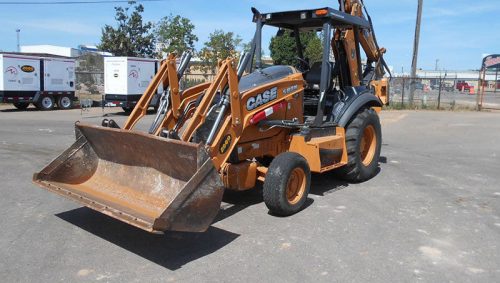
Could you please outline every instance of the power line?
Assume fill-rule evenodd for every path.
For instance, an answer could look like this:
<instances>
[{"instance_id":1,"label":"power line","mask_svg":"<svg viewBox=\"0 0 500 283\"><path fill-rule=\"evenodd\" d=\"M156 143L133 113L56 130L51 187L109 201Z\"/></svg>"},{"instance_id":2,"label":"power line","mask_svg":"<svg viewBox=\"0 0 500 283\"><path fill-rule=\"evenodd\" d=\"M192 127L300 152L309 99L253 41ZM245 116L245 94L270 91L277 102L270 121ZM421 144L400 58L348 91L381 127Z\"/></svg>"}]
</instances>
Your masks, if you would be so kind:
<instances>
[{"instance_id":1,"label":"power line","mask_svg":"<svg viewBox=\"0 0 500 283\"><path fill-rule=\"evenodd\" d=\"M132 1L128 0L84 0L82 1L46 1L34 2L36 1L22 2L15 1L0 2L0 5L64 5L87 4L96 4L119 3L127 3ZM167 0L136 0L132 2L164 2L169 1Z\"/></svg>"}]
</instances>

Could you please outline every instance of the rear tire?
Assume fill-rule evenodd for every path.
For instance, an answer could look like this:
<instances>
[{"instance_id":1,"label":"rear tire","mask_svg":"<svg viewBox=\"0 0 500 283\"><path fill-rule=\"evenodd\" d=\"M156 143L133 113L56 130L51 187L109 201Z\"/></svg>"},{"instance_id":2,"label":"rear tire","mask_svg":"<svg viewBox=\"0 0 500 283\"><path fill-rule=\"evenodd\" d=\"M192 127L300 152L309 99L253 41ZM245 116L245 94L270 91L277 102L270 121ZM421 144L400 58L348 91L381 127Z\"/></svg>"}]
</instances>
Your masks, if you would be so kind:
<instances>
[{"instance_id":1,"label":"rear tire","mask_svg":"<svg viewBox=\"0 0 500 283\"><path fill-rule=\"evenodd\" d=\"M44 111L52 110L53 109L55 105L55 101L53 97L51 96L42 96L39 101L36 105L37 108Z\"/></svg>"},{"instance_id":2,"label":"rear tire","mask_svg":"<svg viewBox=\"0 0 500 283\"><path fill-rule=\"evenodd\" d=\"M60 97L58 101L58 105L59 109L64 110L69 110L73 108L73 100L68 96L64 96L64 95Z\"/></svg>"},{"instance_id":3,"label":"rear tire","mask_svg":"<svg viewBox=\"0 0 500 283\"><path fill-rule=\"evenodd\" d=\"M303 207L307 199L310 188L311 178L311 174L309 166L305 158L298 154L293 152L286 152L277 156L271 163L267 172L263 188L263 195L264 201L270 212L277 215L286 216L292 215L300 211Z\"/></svg>"},{"instance_id":4,"label":"rear tire","mask_svg":"<svg viewBox=\"0 0 500 283\"><path fill-rule=\"evenodd\" d=\"M28 102L19 102L12 104L19 110L26 110L28 108L30 103Z\"/></svg>"},{"instance_id":5,"label":"rear tire","mask_svg":"<svg viewBox=\"0 0 500 283\"><path fill-rule=\"evenodd\" d=\"M337 175L344 180L357 183L365 181L373 177L377 173L381 149L381 145L382 137L380 121L376 112L372 109L364 109L357 113L353 120L349 123L346 129L346 142L348 157L348 164L336 171Z\"/></svg>"}]
</instances>

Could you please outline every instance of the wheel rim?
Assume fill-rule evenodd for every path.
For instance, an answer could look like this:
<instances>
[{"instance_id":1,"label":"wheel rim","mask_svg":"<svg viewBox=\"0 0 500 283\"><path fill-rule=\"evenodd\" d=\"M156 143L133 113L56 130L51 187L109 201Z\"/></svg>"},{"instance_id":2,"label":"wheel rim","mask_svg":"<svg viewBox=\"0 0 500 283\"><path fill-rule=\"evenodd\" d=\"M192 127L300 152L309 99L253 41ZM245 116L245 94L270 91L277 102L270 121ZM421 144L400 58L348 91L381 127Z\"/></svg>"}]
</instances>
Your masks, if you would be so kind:
<instances>
[{"instance_id":1,"label":"wheel rim","mask_svg":"<svg viewBox=\"0 0 500 283\"><path fill-rule=\"evenodd\" d=\"M364 130L360 145L361 158L362 162L365 166L369 166L372 162L374 158L376 150L377 140L375 128L374 129L373 125L368 125Z\"/></svg>"},{"instance_id":2,"label":"wheel rim","mask_svg":"<svg viewBox=\"0 0 500 283\"><path fill-rule=\"evenodd\" d=\"M292 205L297 204L302 198L304 194L306 187L306 176L304 170L301 168L295 168L291 173L288 181L286 193L288 202Z\"/></svg>"},{"instance_id":3,"label":"wheel rim","mask_svg":"<svg viewBox=\"0 0 500 283\"><path fill-rule=\"evenodd\" d=\"M71 100L67 97L62 97L60 101L61 107L65 108L69 108L71 104Z\"/></svg>"},{"instance_id":4,"label":"wheel rim","mask_svg":"<svg viewBox=\"0 0 500 283\"><path fill-rule=\"evenodd\" d=\"M44 97L42 100L42 105L44 108L48 108L52 107L53 101L52 103L52 99L48 97Z\"/></svg>"}]
</instances>

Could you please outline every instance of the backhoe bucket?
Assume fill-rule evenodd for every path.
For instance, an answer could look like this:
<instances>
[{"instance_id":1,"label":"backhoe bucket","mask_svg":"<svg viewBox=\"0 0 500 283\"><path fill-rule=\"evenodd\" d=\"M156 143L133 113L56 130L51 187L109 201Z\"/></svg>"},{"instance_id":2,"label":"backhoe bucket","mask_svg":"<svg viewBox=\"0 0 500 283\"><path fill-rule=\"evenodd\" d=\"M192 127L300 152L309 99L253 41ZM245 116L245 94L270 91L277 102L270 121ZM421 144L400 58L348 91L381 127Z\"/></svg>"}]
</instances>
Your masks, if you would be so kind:
<instances>
[{"instance_id":1,"label":"backhoe bucket","mask_svg":"<svg viewBox=\"0 0 500 283\"><path fill-rule=\"evenodd\" d=\"M202 146L174 140L168 140L151 135L130 131L86 125L76 123L77 140L72 146L40 172L34 175L33 181L45 189L74 200L88 207L125 222L150 232L160 232L168 230L191 232L201 232L206 231L219 211L223 193L223 184L217 171Z\"/></svg>"}]
</instances>

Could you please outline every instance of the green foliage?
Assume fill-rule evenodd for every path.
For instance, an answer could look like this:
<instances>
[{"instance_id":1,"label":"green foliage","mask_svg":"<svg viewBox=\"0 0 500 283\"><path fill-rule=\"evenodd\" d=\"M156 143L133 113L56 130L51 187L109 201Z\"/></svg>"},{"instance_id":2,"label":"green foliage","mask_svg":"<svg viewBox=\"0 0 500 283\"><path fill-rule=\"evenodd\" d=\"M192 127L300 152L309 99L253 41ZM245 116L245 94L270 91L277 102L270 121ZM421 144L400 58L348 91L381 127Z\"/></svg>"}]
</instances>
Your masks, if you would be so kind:
<instances>
[{"instance_id":1,"label":"green foliage","mask_svg":"<svg viewBox=\"0 0 500 283\"><path fill-rule=\"evenodd\" d=\"M154 56L155 39L154 35L151 31L153 24L150 22L143 23L142 14L144 11L144 7L140 4L135 6L135 1L130 1L128 7L115 7L116 14L115 18L117 22L117 27L115 28L107 24L102 30L101 42L98 48L105 51L110 52L117 56L150 57ZM129 11L131 8L135 9L130 14Z\"/></svg>"},{"instance_id":2,"label":"green foliage","mask_svg":"<svg viewBox=\"0 0 500 283\"><path fill-rule=\"evenodd\" d=\"M204 47L202 49L199 53L199 56L203 62L202 69L206 71L210 71L214 72L220 59L223 60L229 57L237 58L238 56L236 49L241 43L241 38L237 35L232 32L227 32L227 33L222 30L216 30L210 34L208 41L204 43Z\"/></svg>"},{"instance_id":3,"label":"green foliage","mask_svg":"<svg viewBox=\"0 0 500 283\"><path fill-rule=\"evenodd\" d=\"M297 61L296 57L298 56L295 38L291 37L291 32L287 31L281 36L276 36L271 38L270 47L269 47L272 59L276 65L296 65Z\"/></svg>"},{"instance_id":4,"label":"green foliage","mask_svg":"<svg viewBox=\"0 0 500 283\"><path fill-rule=\"evenodd\" d=\"M323 50L322 41L316 34L312 34L314 35L309 39L308 43L305 48L304 54L305 58L309 58L310 62L311 65L316 62L321 62L323 58Z\"/></svg>"},{"instance_id":5,"label":"green foliage","mask_svg":"<svg viewBox=\"0 0 500 283\"><path fill-rule=\"evenodd\" d=\"M103 72L104 70L104 60L102 56L98 54L92 53L86 53L79 57L78 56L77 62L78 62L76 70L78 72Z\"/></svg>"},{"instance_id":6,"label":"green foliage","mask_svg":"<svg viewBox=\"0 0 500 283\"><path fill-rule=\"evenodd\" d=\"M270 46L271 56L276 65L296 65L297 63L298 52L295 38L290 31L286 31L282 36L276 36L271 39ZM305 57L309 59L311 64L322 60L322 56L323 52L322 47L322 41L315 32L302 32L300 36L303 49L302 51Z\"/></svg>"},{"instance_id":7,"label":"green foliage","mask_svg":"<svg viewBox=\"0 0 500 283\"><path fill-rule=\"evenodd\" d=\"M155 32L158 43L162 44L160 57L164 57L161 55L172 53L181 54L186 51L190 50L194 50L194 44L198 41L198 37L193 33L195 28L194 24L189 19L176 15L177 16L169 15L158 22Z\"/></svg>"}]
</instances>

